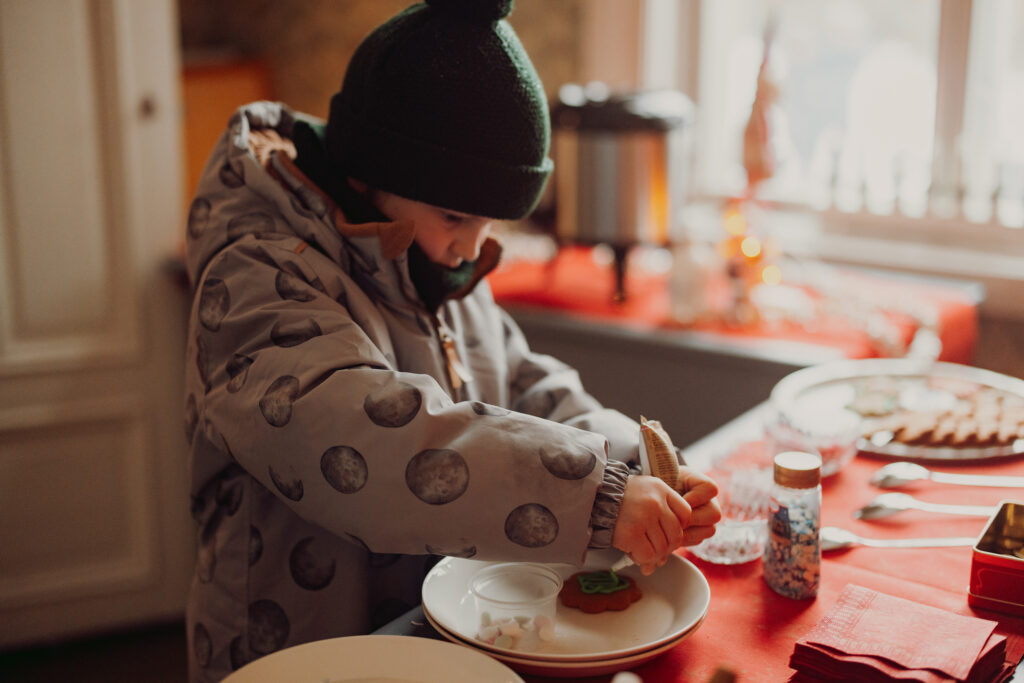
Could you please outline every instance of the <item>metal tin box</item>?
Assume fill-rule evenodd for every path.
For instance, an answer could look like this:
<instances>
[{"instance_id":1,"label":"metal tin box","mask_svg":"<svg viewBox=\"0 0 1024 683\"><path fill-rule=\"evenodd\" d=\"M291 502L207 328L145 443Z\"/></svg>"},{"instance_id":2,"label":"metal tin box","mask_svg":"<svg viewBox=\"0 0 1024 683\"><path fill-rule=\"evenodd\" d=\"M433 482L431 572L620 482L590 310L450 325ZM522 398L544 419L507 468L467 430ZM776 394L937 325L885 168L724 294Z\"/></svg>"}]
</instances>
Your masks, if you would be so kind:
<instances>
[{"instance_id":1,"label":"metal tin box","mask_svg":"<svg viewBox=\"0 0 1024 683\"><path fill-rule=\"evenodd\" d=\"M972 549L972 562L968 595L968 604L1024 617L1024 502L1002 501Z\"/></svg>"}]
</instances>

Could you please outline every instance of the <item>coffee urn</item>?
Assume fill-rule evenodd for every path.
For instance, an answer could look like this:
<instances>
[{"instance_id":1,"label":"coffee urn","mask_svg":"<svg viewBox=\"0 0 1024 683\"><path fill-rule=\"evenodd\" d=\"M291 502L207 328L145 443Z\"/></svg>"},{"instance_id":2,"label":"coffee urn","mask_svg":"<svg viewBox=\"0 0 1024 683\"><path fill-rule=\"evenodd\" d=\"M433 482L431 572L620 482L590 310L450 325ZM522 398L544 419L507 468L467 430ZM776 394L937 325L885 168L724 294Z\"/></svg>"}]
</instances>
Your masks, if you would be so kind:
<instances>
[{"instance_id":1,"label":"coffee urn","mask_svg":"<svg viewBox=\"0 0 1024 683\"><path fill-rule=\"evenodd\" d=\"M578 85L569 84L560 88L558 100L552 106L555 167L554 191L556 218L555 232L560 244L608 245L614 250L616 279L615 300L624 300L626 260L630 248L638 244L668 245L679 236L676 217L686 197L693 136L694 105L686 95L672 89L613 94L601 84Z\"/></svg>"}]
</instances>

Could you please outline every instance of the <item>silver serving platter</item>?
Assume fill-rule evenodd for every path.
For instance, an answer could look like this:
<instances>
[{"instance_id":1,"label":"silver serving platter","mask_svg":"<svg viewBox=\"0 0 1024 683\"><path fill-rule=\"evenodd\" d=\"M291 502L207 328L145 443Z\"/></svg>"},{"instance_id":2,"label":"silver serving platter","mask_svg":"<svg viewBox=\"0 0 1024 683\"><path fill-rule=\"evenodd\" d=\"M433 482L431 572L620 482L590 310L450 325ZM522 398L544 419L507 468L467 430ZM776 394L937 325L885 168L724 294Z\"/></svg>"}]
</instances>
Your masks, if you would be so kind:
<instances>
[{"instance_id":1,"label":"silver serving platter","mask_svg":"<svg viewBox=\"0 0 1024 683\"><path fill-rule=\"evenodd\" d=\"M900 403L907 394L920 404L941 405L953 393L942 385L959 386L977 385L979 389L993 390L1024 398L1024 380L992 371L964 365L919 359L865 359L833 362L809 367L785 376L771 392L770 403L785 418L795 420L812 404L817 411L833 407L837 411L847 409L865 383L894 383L899 386L897 403L888 415L912 408ZM1024 439L1001 445L953 446L945 445L907 444L893 440L893 432L882 429L872 432L873 425L885 418L884 414L877 417L863 417L862 434L856 444L859 452L895 459L950 462L1016 457L1024 454Z\"/></svg>"}]
</instances>

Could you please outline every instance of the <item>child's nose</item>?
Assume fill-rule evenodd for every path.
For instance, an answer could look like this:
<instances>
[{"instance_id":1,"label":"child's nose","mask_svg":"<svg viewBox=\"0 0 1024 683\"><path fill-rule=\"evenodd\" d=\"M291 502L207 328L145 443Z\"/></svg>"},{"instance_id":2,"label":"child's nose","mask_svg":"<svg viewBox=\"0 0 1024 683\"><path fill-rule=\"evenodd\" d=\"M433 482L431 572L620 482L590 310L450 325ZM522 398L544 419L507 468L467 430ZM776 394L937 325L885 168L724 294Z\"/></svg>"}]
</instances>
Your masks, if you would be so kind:
<instances>
[{"instance_id":1,"label":"child's nose","mask_svg":"<svg viewBox=\"0 0 1024 683\"><path fill-rule=\"evenodd\" d=\"M454 242L452 251L460 258L466 261L475 261L479 256L482 245L489 233L491 225L490 221L465 229Z\"/></svg>"}]
</instances>

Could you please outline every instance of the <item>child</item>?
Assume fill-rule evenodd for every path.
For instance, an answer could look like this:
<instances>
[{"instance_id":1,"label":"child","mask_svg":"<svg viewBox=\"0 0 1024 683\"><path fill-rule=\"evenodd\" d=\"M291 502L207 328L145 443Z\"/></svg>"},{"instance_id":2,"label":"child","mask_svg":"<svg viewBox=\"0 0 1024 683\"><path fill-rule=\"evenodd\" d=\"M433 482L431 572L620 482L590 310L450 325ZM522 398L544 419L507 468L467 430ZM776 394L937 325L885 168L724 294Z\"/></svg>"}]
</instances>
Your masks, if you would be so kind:
<instances>
[{"instance_id":1,"label":"child","mask_svg":"<svg viewBox=\"0 0 1024 683\"><path fill-rule=\"evenodd\" d=\"M500 248L488 235L493 220L521 218L533 208L550 173L548 112L541 83L505 17L511 0L434 1L409 7L373 32L355 53L325 124L267 101L241 108L212 154L189 213L187 249L189 275L196 289L188 342L186 424L191 451L192 509L200 529L197 567L187 611L192 681L217 681L254 658L310 640L367 633L417 604L424 574L439 555L492 560L581 563L587 550L614 547L630 554L647 574L665 562L674 548L710 537L719 515L710 479L681 467L683 496L653 477L630 475L638 450L638 424L586 395L571 367L531 351L514 322L495 305L483 276L497 264Z\"/></svg>"}]
</instances>

